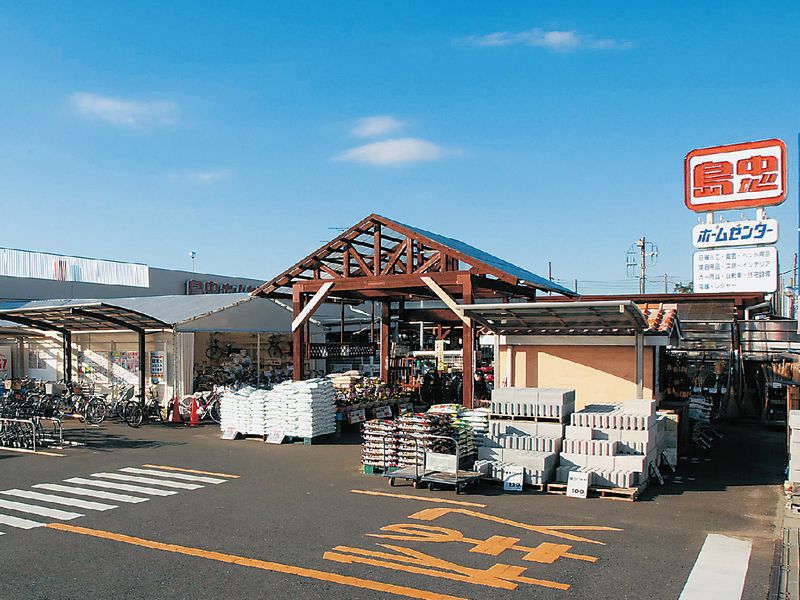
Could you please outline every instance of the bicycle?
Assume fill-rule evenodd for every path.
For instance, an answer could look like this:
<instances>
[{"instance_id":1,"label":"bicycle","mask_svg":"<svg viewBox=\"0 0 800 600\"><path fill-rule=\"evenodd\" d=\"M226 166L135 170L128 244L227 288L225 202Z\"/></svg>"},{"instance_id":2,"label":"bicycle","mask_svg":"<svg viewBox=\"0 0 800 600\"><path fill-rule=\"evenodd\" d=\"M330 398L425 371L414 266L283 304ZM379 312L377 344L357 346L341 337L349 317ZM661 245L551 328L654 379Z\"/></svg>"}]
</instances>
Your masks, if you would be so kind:
<instances>
[{"instance_id":1,"label":"bicycle","mask_svg":"<svg viewBox=\"0 0 800 600\"><path fill-rule=\"evenodd\" d=\"M237 353L239 351L233 347L232 344L227 344L223 347L217 338L214 338L211 345L206 349L205 354L208 359L213 360L219 360L224 356L228 356L233 353Z\"/></svg>"},{"instance_id":2,"label":"bicycle","mask_svg":"<svg viewBox=\"0 0 800 600\"><path fill-rule=\"evenodd\" d=\"M56 396L57 404L57 412L62 416L66 414L78 415L81 421L87 421L92 424L99 424L105 417L107 409L105 402L101 397L94 394L94 382L79 383L75 382L66 382L66 388L60 395Z\"/></svg>"},{"instance_id":3,"label":"bicycle","mask_svg":"<svg viewBox=\"0 0 800 600\"><path fill-rule=\"evenodd\" d=\"M163 423L164 419L161 410L161 406L159 401L158 390L154 385L148 389L147 398L143 406L139 400L130 400L125 403L123 410L123 418L130 427L138 428L145 419L149 422L154 422Z\"/></svg>"},{"instance_id":4,"label":"bicycle","mask_svg":"<svg viewBox=\"0 0 800 600\"><path fill-rule=\"evenodd\" d=\"M275 335L271 335L267 340L268 346L266 350L270 358L279 358L291 352L291 346L287 344L288 348L286 350L281 344L282 342L279 336Z\"/></svg>"},{"instance_id":5,"label":"bicycle","mask_svg":"<svg viewBox=\"0 0 800 600\"><path fill-rule=\"evenodd\" d=\"M192 400L196 401L198 420L202 420L207 416L216 423L220 423L221 419L221 393L216 389L209 392L200 392L193 394L183 396L179 401L179 411L183 419L189 419L191 416Z\"/></svg>"}]
</instances>

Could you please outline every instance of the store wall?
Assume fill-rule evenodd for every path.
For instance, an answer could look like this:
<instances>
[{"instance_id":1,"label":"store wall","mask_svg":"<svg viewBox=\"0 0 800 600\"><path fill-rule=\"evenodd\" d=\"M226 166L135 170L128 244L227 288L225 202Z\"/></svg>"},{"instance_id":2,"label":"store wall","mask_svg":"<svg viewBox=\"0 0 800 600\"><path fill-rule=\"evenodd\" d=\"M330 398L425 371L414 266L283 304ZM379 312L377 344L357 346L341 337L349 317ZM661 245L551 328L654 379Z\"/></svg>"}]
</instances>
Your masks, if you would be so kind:
<instances>
[{"instance_id":1,"label":"store wall","mask_svg":"<svg viewBox=\"0 0 800 600\"><path fill-rule=\"evenodd\" d=\"M96 393L111 393L111 380L123 378L133 383L138 390L138 373L129 372L120 365L114 365L110 353L138 352L138 338L136 334L127 332L106 332L108 333L73 334L73 351L72 358L74 379L93 379ZM26 339L23 355L24 371L19 376L28 376L39 379L60 380L65 378L63 367L61 338ZM172 397L175 383L173 337L171 332L148 334L146 338L146 354L145 366L148 385L152 376L150 358L150 353L155 350L166 352L165 369L165 381L158 385L160 401Z\"/></svg>"},{"instance_id":2,"label":"store wall","mask_svg":"<svg viewBox=\"0 0 800 600\"><path fill-rule=\"evenodd\" d=\"M596 403L618 402L633 399L637 397L635 348L631 346L508 346L500 348L499 371L498 381L508 381L512 387L547 387L576 389L576 408L582 408L589 404ZM644 350L644 399L652 399L654 387L654 357L653 348L647 346ZM513 368L510 378L507 374L509 351L512 352Z\"/></svg>"}]
</instances>

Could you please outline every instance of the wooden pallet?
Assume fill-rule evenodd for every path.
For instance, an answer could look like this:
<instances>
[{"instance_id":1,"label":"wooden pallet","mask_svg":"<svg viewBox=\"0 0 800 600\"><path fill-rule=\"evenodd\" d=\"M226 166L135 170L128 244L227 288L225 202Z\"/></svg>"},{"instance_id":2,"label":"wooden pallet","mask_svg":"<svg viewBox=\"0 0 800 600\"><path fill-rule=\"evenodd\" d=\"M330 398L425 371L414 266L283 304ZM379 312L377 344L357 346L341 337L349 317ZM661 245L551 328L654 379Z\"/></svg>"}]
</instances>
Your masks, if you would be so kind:
<instances>
[{"instance_id":1,"label":"wooden pallet","mask_svg":"<svg viewBox=\"0 0 800 600\"><path fill-rule=\"evenodd\" d=\"M334 438L335 434L327 434L315 437L300 437L288 436L284 437L283 443L292 444L314 445L323 443L327 443Z\"/></svg>"},{"instance_id":2,"label":"wooden pallet","mask_svg":"<svg viewBox=\"0 0 800 600\"><path fill-rule=\"evenodd\" d=\"M523 489L526 491L534 491L538 492L543 493L547 491L547 484L524 484ZM502 486L503 481L495 478L488 477L484 477L480 480L494 485L498 485Z\"/></svg>"},{"instance_id":3,"label":"wooden pallet","mask_svg":"<svg viewBox=\"0 0 800 600\"><path fill-rule=\"evenodd\" d=\"M384 473L396 471L400 467L381 467L373 465L362 465L362 473L369 475L383 475Z\"/></svg>"},{"instance_id":4,"label":"wooden pallet","mask_svg":"<svg viewBox=\"0 0 800 600\"><path fill-rule=\"evenodd\" d=\"M525 422L557 423L566 424L566 422L560 417L544 417L522 416L514 415L490 414L489 419Z\"/></svg>"},{"instance_id":5,"label":"wooden pallet","mask_svg":"<svg viewBox=\"0 0 800 600\"><path fill-rule=\"evenodd\" d=\"M598 497L632 502L636 500L639 496L647 487L647 483L644 483L635 488L620 488L597 486L589 486L589 494ZM559 483L552 483L547 485L547 493L563 495L566 495L567 484Z\"/></svg>"}]
</instances>

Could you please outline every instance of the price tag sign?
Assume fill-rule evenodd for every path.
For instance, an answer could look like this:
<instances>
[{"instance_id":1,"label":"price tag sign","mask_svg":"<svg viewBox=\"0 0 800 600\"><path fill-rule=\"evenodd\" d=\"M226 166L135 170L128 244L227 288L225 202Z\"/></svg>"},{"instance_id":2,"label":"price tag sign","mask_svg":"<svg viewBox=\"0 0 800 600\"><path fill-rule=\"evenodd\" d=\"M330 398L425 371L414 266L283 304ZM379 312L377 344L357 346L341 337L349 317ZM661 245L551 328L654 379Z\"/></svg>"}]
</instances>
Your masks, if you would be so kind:
<instances>
[{"instance_id":1,"label":"price tag sign","mask_svg":"<svg viewBox=\"0 0 800 600\"><path fill-rule=\"evenodd\" d=\"M373 412L376 419L391 419L393 416L393 414L390 406L381 406L375 408Z\"/></svg>"},{"instance_id":2,"label":"price tag sign","mask_svg":"<svg viewBox=\"0 0 800 600\"><path fill-rule=\"evenodd\" d=\"M227 427L229 428L224 429L222 434L221 439L226 440L233 440L237 438L239 433L235 428Z\"/></svg>"},{"instance_id":3,"label":"price tag sign","mask_svg":"<svg viewBox=\"0 0 800 600\"><path fill-rule=\"evenodd\" d=\"M400 414L414 413L413 412L414 410L413 403L410 402L408 403L399 404L398 407Z\"/></svg>"},{"instance_id":4,"label":"price tag sign","mask_svg":"<svg viewBox=\"0 0 800 600\"><path fill-rule=\"evenodd\" d=\"M519 492L523 492L524 478L524 467L503 467L503 491Z\"/></svg>"},{"instance_id":5,"label":"price tag sign","mask_svg":"<svg viewBox=\"0 0 800 600\"><path fill-rule=\"evenodd\" d=\"M588 498L589 478L590 473L584 472L576 472L574 471L569 473L566 496L576 498Z\"/></svg>"},{"instance_id":6,"label":"price tag sign","mask_svg":"<svg viewBox=\"0 0 800 600\"><path fill-rule=\"evenodd\" d=\"M347 416L348 422L351 424L355 424L363 422L366 420L366 416L365 409L358 409L349 412Z\"/></svg>"},{"instance_id":7,"label":"price tag sign","mask_svg":"<svg viewBox=\"0 0 800 600\"><path fill-rule=\"evenodd\" d=\"M265 439L265 443L274 444L281 444L285 437L285 432L280 429L272 429L267 432L267 435Z\"/></svg>"}]
</instances>

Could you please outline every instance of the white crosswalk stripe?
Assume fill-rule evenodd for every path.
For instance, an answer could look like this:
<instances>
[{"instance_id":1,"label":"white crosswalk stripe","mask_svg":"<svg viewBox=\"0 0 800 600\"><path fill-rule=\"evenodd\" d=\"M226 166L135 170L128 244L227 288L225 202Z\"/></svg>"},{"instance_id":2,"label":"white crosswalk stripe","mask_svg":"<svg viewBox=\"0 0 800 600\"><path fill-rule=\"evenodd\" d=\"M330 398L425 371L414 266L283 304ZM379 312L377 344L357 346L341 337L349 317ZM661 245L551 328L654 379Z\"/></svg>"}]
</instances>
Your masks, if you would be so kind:
<instances>
[{"instance_id":1,"label":"white crosswalk stripe","mask_svg":"<svg viewBox=\"0 0 800 600\"><path fill-rule=\"evenodd\" d=\"M42 523L26 519L0 514L0 524L6 525L17 528L28 529L44 526L44 523Z\"/></svg>"},{"instance_id":2,"label":"white crosswalk stripe","mask_svg":"<svg viewBox=\"0 0 800 600\"><path fill-rule=\"evenodd\" d=\"M76 513L29 504L0 499L0 508L6 508L11 510L39 515L61 520L71 520L84 516L80 513Z\"/></svg>"},{"instance_id":3,"label":"white crosswalk stripe","mask_svg":"<svg viewBox=\"0 0 800 600\"><path fill-rule=\"evenodd\" d=\"M176 479L193 482L213 484L219 484L224 483L228 480L203 476L189 475L185 474L160 471L149 469L127 467L118 470L126 473L130 473Z\"/></svg>"},{"instance_id":4,"label":"white crosswalk stripe","mask_svg":"<svg viewBox=\"0 0 800 600\"><path fill-rule=\"evenodd\" d=\"M93 480L82 478L70 478L63 481L70 483L94 486L108 489L119 490L150 495L161 496L167 496L177 494L177 492L172 490L167 490L131 485L109 481L104 481L99 479Z\"/></svg>"},{"instance_id":5,"label":"white crosswalk stripe","mask_svg":"<svg viewBox=\"0 0 800 600\"><path fill-rule=\"evenodd\" d=\"M14 489L1 491L2 494L35 500L40 500L45 502L90 510L105 511L117 508L117 505L108 504L67 497L24 490Z\"/></svg>"},{"instance_id":6,"label":"white crosswalk stripe","mask_svg":"<svg viewBox=\"0 0 800 600\"><path fill-rule=\"evenodd\" d=\"M154 479L150 478L133 476L116 473L111 473L103 472L101 473L94 473L90 475L93 477L138 483L161 486L165 487L192 490L200 489L205 486L194 484L172 481Z\"/></svg>"},{"instance_id":7,"label":"white crosswalk stripe","mask_svg":"<svg viewBox=\"0 0 800 600\"><path fill-rule=\"evenodd\" d=\"M48 490L67 493L75 495L99 498L109 500L116 502L131 503L139 503L147 501L150 498L145 498L85 488L79 487L66 486L57 484L36 484L31 487Z\"/></svg>"},{"instance_id":8,"label":"white crosswalk stripe","mask_svg":"<svg viewBox=\"0 0 800 600\"><path fill-rule=\"evenodd\" d=\"M42 483L30 485L31 489L12 488L0 491L0 524L6 531L0 531L0 536L7 535L7 527L19 529L32 529L46 526L54 520L70 520L85 516L73 509L92 511L108 511L119 508L119 503L138 504L159 497L173 496L182 491L203 489L206 484L218 485L229 480L204 475L202 471L197 475L189 475L181 473L163 472L154 468L123 467L114 472L99 472L83 477L72 477L60 483ZM17 516L12 513L26 513L43 517L42 521ZM55 508L51 505L58 505L74 509Z\"/></svg>"}]
</instances>

